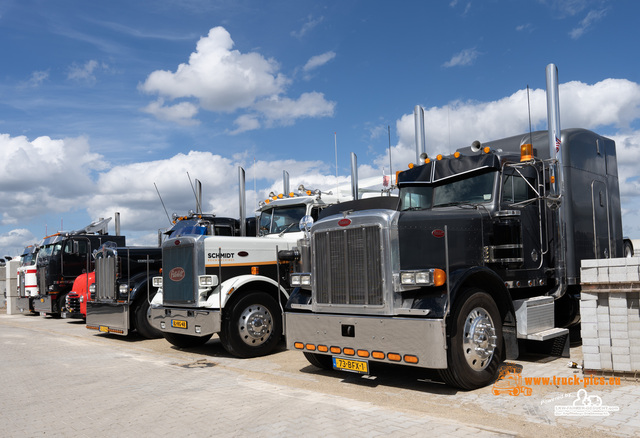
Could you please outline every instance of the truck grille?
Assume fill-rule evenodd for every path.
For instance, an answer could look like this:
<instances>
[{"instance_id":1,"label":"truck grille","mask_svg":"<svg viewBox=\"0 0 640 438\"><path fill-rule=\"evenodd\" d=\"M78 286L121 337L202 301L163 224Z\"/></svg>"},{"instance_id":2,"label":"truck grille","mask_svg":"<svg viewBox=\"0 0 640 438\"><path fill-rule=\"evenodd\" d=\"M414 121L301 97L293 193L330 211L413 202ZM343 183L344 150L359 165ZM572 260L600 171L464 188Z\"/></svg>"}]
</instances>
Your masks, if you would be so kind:
<instances>
[{"instance_id":1,"label":"truck grille","mask_svg":"<svg viewBox=\"0 0 640 438\"><path fill-rule=\"evenodd\" d=\"M197 292L195 285L194 260L195 256L194 245L184 245L178 246L167 246L163 248L163 299L165 303L176 304L191 304L195 302L195 295ZM179 280L171 279L171 272L180 269L184 270L183 277Z\"/></svg>"},{"instance_id":2,"label":"truck grille","mask_svg":"<svg viewBox=\"0 0 640 438\"><path fill-rule=\"evenodd\" d=\"M112 256L103 257L98 255L95 261L95 284L97 297L94 298L98 301L106 300L111 301L116 300L116 290L115 286L116 276L116 257Z\"/></svg>"},{"instance_id":3,"label":"truck grille","mask_svg":"<svg viewBox=\"0 0 640 438\"><path fill-rule=\"evenodd\" d=\"M79 296L76 292L72 292L67 295L66 300L66 310L71 313L80 313L80 305Z\"/></svg>"},{"instance_id":4,"label":"truck grille","mask_svg":"<svg viewBox=\"0 0 640 438\"><path fill-rule=\"evenodd\" d=\"M316 299L317 304L333 304L383 306L383 283L381 253L381 228L377 226L362 226L364 227L314 232L315 263Z\"/></svg>"}]
</instances>

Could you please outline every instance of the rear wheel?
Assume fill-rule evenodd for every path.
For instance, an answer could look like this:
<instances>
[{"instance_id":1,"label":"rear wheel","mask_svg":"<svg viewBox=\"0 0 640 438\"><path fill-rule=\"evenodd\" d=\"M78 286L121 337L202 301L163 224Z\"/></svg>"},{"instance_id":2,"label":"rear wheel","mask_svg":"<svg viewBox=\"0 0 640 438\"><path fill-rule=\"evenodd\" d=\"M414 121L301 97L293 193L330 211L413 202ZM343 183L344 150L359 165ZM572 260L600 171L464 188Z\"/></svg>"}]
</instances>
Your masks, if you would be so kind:
<instances>
[{"instance_id":1,"label":"rear wheel","mask_svg":"<svg viewBox=\"0 0 640 438\"><path fill-rule=\"evenodd\" d=\"M165 339L173 345L180 348L191 348L200 346L205 344L213 335L209 335L201 337L188 335L164 332L163 335Z\"/></svg>"},{"instance_id":2,"label":"rear wheel","mask_svg":"<svg viewBox=\"0 0 640 438\"><path fill-rule=\"evenodd\" d=\"M150 304L146 298L147 297L143 297L142 302L135 308L134 312L135 326L137 331L139 335L145 338L150 339L160 338L164 335L162 332L154 327L150 324L149 313Z\"/></svg>"},{"instance_id":3,"label":"rear wheel","mask_svg":"<svg viewBox=\"0 0 640 438\"><path fill-rule=\"evenodd\" d=\"M304 355L310 364L319 368L327 370L333 369L333 360L331 356L314 353L304 352Z\"/></svg>"},{"instance_id":4,"label":"rear wheel","mask_svg":"<svg viewBox=\"0 0 640 438\"><path fill-rule=\"evenodd\" d=\"M478 288L470 288L463 292L453 312L448 355L448 369L440 371L440 375L447 384L466 390L474 389L488 385L495 380L501 360L502 350L502 326L499 311L493 299L489 294Z\"/></svg>"},{"instance_id":5,"label":"rear wheel","mask_svg":"<svg viewBox=\"0 0 640 438\"><path fill-rule=\"evenodd\" d=\"M231 304L229 311L223 319L222 330L219 336L223 346L229 353L239 357L255 357L269 354L276 346L280 340L282 333L281 313L277 302L269 294L262 292L249 292L236 302Z\"/></svg>"},{"instance_id":6,"label":"rear wheel","mask_svg":"<svg viewBox=\"0 0 640 438\"><path fill-rule=\"evenodd\" d=\"M624 243L624 257L633 257L634 255L633 247L631 243L631 242L625 240Z\"/></svg>"}]
</instances>

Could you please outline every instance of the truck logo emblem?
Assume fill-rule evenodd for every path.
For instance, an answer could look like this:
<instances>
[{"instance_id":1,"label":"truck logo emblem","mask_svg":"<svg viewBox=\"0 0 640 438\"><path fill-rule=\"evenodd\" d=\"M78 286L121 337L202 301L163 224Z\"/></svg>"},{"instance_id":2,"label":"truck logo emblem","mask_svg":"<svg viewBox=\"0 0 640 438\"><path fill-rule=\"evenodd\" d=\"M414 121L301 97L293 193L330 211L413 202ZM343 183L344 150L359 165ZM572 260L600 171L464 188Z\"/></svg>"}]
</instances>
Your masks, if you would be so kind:
<instances>
[{"instance_id":1,"label":"truck logo emblem","mask_svg":"<svg viewBox=\"0 0 640 438\"><path fill-rule=\"evenodd\" d=\"M339 221L338 220L338 225L343 227L351 224L351 220L347 218L344 218Z\"/></svg>"},{"instance_id":2,"label":"truck logo emblem","mask_svg":"<svg viewBox=\"0 0 640 438\"><path fill-rule=\"evenodd\" d=\"M248 256L248 252L244 251L240 251L236 254L241 257L245 257Z\"/></svg>"},{"instance_id":3,"label":"truck logo emblem","mask_svg":"<svg viewBox=\"0 0 640 438\"><path fill-rule=\"evenodd\" d=\"M431 234L435 237L437 238L441 238L445 236L445 234L443 230L439 229L434 229Z\"/></svg>"},{"instance_id":4,"label":"truck logo emblem","mask_svg":"<svg viewBox=\"0 0 640 438\"><path fill-rule=\"evenodd\" d=\"M170 270L169 275L170 280L177 282L178 282L185 278L185 273L184 269L180 267L177 267Z\"/></svg>"}]
</instances>

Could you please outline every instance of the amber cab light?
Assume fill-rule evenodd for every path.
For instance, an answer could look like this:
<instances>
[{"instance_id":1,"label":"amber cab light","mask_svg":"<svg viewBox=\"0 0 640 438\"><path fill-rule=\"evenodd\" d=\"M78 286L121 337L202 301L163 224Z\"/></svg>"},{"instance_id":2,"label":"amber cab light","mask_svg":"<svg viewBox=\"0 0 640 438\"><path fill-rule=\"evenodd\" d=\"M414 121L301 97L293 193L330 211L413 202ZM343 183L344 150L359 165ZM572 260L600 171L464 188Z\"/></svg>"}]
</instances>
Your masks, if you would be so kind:
<instances>
[{"instance_id":1,"label":"amber cab light","mask_svg":"<svg viewBox=\"0 0 640 438\"><path fill-rule=\"evenodd\" d=\"M532 144L527 143L520 145L521 151L521 157L520 162L528 161L532 160L534 158Z\"/></svg>"}]
</instances>

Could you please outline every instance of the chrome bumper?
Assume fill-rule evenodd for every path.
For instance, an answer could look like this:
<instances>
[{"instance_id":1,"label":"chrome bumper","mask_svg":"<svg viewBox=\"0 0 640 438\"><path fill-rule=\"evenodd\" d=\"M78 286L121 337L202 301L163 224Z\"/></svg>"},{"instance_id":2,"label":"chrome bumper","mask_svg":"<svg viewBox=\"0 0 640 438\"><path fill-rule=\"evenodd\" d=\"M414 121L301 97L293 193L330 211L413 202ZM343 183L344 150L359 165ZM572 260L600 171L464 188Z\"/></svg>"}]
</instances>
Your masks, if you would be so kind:
<instances>
[{"instance_id":1,"label":"chrome bumper","mask_svg":"<svg viewBox=\"0 0 640 438\"><path fill-rule=\"evenodd\" d=\"M368 359L389 363L400 363L388 359L387 353L394 353L403 357L407 355L415 356L419 359L417 364L401 362L401 364L434 369L447 369L447 346L445 324L444 320L436 319L365 316L351 316L327 314L285 312L286 340L287 349L319 353L317 346L336 347L358 350L366 350L370 355L373 351L385 353L385 359ZM296 348L295 343L301 343L305 345L304 349ZM315 345L315 350L307 349L306 344Z\"/></svg>"},{"instance_id":2,"label":"chrome bumper","mask_svg":"<svg viewBox=\"0 0 640 438\"><path fill-rule=\"evenodd\" d=\"M165 332L195 336L205 336L221 332L221 314L219 309L191 309L157 306L151 306L150 311L151 325L161 331Z\"/></svg>"}]
</instances>

